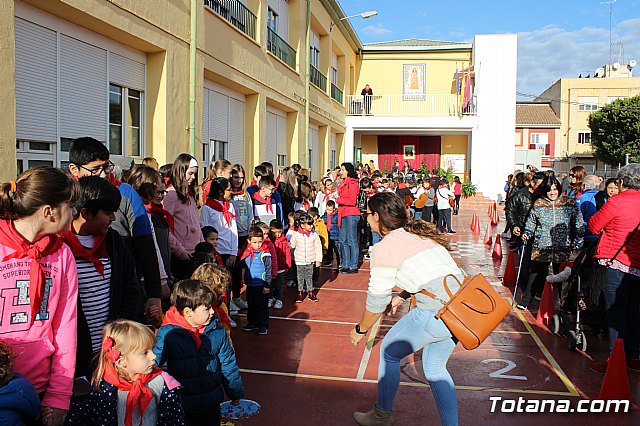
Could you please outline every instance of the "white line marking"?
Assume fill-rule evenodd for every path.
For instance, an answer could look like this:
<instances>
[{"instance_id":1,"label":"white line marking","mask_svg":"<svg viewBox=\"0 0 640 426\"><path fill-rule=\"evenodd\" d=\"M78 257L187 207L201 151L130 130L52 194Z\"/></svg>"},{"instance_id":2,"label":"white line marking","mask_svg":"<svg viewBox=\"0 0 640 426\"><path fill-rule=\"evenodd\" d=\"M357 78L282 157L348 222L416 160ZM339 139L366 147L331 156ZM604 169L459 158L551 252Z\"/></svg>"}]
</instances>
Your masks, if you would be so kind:
<instances>
[{"instance_id":1,"label":"white line marking","mask_svg":"<svg viewBox=\"0 0 640 426\"><path fill-rule=\"evenodd\" d=\"M287 320L294 321L309 322L322 323L342 325L346 325L355 326L356 322L346 322L340 321L324 320L304 318L291 317L269 316L269 319L280 320ZM246 314L243 313L236 316L242 317L246 317Z\"/></svg>"},{"instance_id":2,"label":"white line marking","mask_svg":"<svg viewBox=\"0 0 640 426\"><path fill-rule=\"evenodd\" d=\"M361 361L358 371L357 375L357 379L363 380L366 371L373 347L374 341L379 329L381 318L379 318L376 322L371 329L367 343Z\"/></svg>"}]
</instances>

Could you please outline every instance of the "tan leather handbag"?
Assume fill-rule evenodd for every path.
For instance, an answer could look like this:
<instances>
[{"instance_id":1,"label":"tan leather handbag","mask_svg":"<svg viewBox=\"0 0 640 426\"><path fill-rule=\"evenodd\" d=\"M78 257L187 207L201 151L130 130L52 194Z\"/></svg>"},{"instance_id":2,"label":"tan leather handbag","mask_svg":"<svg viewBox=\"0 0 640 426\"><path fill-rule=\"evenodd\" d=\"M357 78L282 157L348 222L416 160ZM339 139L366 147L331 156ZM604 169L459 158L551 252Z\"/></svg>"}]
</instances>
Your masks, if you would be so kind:
<instances>
[{"instance_id":1,"label":"tan leather handbag","mask_svg":"<svg viewBox=\"0 0 640 426\"><path fill-rule=\"evenodd\" d=\"M495 291L485 277L481 274L471 277L466 277L462 284L455 276L450 274L444 278L443 283L445 289L450 298L447 302L439 299L434 294L424 290L419 292L441 302L444 306L439 311L436 317L441 319L449 329L452 334L460 341L465 349L469 350L477 348L499 324L510 311L510 304ZM448 277L453 277L460 285L460 289L453 295L447 284ZM412 300L414 307L416 304L415 298L412 294Z\"/></svg>"}]
</instances>

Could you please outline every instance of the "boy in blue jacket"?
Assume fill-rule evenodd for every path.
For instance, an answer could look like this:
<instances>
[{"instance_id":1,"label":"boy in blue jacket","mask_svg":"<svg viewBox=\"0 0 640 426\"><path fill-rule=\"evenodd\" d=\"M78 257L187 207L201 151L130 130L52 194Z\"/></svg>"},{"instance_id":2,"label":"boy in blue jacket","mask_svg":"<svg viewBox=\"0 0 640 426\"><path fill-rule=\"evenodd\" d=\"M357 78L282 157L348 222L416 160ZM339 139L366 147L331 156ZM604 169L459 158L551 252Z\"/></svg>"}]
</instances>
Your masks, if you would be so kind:
<instances>
[{"instance_id":1,"label":"boy in blue jacket","mask_svg":"<svg viewBox=\"0 0 640 426\"><path fill-rule=\"evenodd\" d=\"M163 322L157 333L157 342L153 350L157 358L156 362L160 367L166 363L168 373L181 383L183 387L182 399L187 425L207 425L220 424L220 404L224 399L224 392L235 403L244 396L244 390L235 355L224 328L217 320L212 307L216 300L215 294L202 282L195 280L182 280L176 284L171 295L172 306L167 312Z\"/></svg>"},{"instance_id":2,"label":"boy in blue jacket","mask_svg":"<svg viewBox=\"0 0 640 426\"><path fill-rule=\"evenodd\" d=\"M252 226L249 230L248 235L247 246L241 257L242 265L244 269L244 280L247 286L246 293L247 305L248 303L247 324L243 327L243 331L251 331L258 330L258 335L268 335L269 319L268 303L272 278L272 259L268 248L264 241L263 230L257 226Z\"/></svg>"},{"instance_id":3,"label":"boy in blue jacket","mask_svg":"<svg viewBox=\"0 0 640 426\"><path fill-rule=\"evenodd\" d=\"M322 266L328 267L332 267L334 254L338 265L340 264L340 259L339 250L337 243L339 240L338 213L334 199L327 201L327 203L325 212L322 217L328 230L329 240L328 248L325 255L325 259Z\"/></svg>"},{"instance_id":4,"label":"boy in blue jacket","mask_svg":"<svg viewBox=\"0 0 640 426\"><path fill-rule=\"evenodd\" d=\"M35 388L31 382L19 373L15 373L13 369L13 354L10 345L0 339L0 425L13 425L32 424L40 415L40 400Z\"/></svg>"}]
</instances>

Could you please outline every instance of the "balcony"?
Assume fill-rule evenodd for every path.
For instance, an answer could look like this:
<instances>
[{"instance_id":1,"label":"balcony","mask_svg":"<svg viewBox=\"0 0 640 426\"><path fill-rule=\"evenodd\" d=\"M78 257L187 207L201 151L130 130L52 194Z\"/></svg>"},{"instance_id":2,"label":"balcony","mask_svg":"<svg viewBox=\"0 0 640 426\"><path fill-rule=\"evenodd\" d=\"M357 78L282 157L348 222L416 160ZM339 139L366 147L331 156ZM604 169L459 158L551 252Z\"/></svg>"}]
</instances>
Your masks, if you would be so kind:
<instances>
[{"instance_id":1,"label":"balcony","mask_svg":"<svg viewBox=\"0 0 640 426\"><path fill-rule=\"evenodd\" d=\"M256 17L247 7L237 0L204 0L204 4L241 31L246 34L254 40L256 40Z\"/></svg>"},{"instance_id":2,"label":"balcony","mask_svg":"<svg viewBox=\"0 0 640 426\"><path fill-rule=\"evenodd\" d=\"M474 97L467 107L463 109L461 97L455 94L413 94L407 95L399 94L395 95L374 95L366 99L361 95L347 95L347 115L353 116L360 115L391 116L427 116L431 117L440 116L476 116L476 98Z\"/></svg>"},{"instance_id":3,"label":"balcony","mask_svg":"<svg viewBox=\"0 0 640 426\"><path fill-rule=\"evenodd\" d=\"M337 86L332 83L331 84L331 97L335 100L341 104L343 103L343 93Z\"/></svg>"},{"instance_id":4,"label":"balcony","mask_svg":"<svg viewBox=\"0 0 640 426\"><path fill-rule=\"evenodd\" d=\"M312 65L310 65L310 82L317 86L319 88L324 92L326 92L327 86L327 77L322 74L319 70Z\"/></svg>"},{"instance_id":5,"label":"balcony","mask_svg":"<svg viewBox=\"0 0 640 426\"><path fill-rule=\"evenodd\" d=\"M268 32L267 43L267 49L277 57L293 69L297 68L296 67L296 51L285 41L275 32L271 28L267 28Z\"/></svg>"}]
</instances>

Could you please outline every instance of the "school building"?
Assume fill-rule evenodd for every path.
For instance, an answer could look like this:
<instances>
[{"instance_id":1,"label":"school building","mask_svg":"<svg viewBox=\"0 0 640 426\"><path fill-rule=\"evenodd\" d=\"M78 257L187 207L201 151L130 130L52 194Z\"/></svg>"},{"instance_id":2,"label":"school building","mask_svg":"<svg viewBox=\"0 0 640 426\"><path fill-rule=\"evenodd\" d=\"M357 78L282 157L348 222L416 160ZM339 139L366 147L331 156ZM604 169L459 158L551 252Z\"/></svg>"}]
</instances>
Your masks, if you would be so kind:
<instances>
[{"instance_id":1,"label":"school building","mask_svg":"<svg viewBox=\"0 0 640 426\"><path fill-rule=\"evenodd\" d=\"M453 167L456 173L473 181L485 195L496 197L514 162L513 130L515 125L516 35L476 35L470 43L406 40L363 45L337 0L47 0L4 1L0 6L0 60L6 71L0 74L0 101L4 119L0 124L0 175L6 181L29 167L45 164L66 167L70 140L83 136L91 136L107 144L114 161L124 166L152 155L162 164L172 161L180 152L190 152L205 166L219 157L244 164L248 169L267 159L279 167L298 162L311 168L314 179L341 162L374 160L380 169L390 168L395 160L410 161L413 167ZM359 95L366 83L375 91L369 99Z\"/></svg>"}]
</instances>

